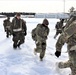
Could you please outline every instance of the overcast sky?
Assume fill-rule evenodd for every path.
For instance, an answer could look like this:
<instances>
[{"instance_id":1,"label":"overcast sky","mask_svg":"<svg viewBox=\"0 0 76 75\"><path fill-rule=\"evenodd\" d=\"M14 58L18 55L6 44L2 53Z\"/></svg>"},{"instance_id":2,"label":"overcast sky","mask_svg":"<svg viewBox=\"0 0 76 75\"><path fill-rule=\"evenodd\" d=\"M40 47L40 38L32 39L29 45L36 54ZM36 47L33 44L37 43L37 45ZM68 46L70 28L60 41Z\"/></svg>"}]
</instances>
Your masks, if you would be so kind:
<instances>
[{"instance_id":1,"label":"overcast sky","mask_svg":"<svg viewBox=\"0 0 76 75\"><path fill-rule=\"evenodd\" d=\"M65 11L64 8L64 0L0 0L0 12L29 12L42 13L55 13L64 12L68 12L68 11L72 6L76 8L76 0L65 0Z\"/></svg>"}]
</instances>

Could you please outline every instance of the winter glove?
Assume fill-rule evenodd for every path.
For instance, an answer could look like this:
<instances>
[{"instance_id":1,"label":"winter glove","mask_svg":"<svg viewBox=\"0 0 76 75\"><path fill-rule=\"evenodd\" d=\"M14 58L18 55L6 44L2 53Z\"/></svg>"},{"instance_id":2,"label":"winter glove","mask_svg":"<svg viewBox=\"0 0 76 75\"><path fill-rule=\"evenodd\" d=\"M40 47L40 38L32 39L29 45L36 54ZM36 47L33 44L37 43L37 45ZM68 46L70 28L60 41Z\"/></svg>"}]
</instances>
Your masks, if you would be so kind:
<instances>
[{"instance_id":1,"label":"winter glove","mask_svg":"<svg viewBox=\"0 0 76 75\"><path fill-rule=\"evenodd\" d=\"M61 54L61 52L57 51L55 53L56 58L57 56L58 58Z\"/></svg>"},{"instance_id":2,"label":"winter glove","mask_svg":"<svg viewBox=\"0 0 76 75\"><path fill-rule=\"evenodd\" d=\"M14 33L11 34L14 36L16 36L16 34Z\"/></svg>"},{"instance_id":3,"label":"winter glove","mask_svg":"<svg viewBox=\"0 0 76 75\"><path fill-rule=\"evenodd\" d=\"M27 34L25 31L24 35L26 36Z\"/></svg>"}]
</instances>

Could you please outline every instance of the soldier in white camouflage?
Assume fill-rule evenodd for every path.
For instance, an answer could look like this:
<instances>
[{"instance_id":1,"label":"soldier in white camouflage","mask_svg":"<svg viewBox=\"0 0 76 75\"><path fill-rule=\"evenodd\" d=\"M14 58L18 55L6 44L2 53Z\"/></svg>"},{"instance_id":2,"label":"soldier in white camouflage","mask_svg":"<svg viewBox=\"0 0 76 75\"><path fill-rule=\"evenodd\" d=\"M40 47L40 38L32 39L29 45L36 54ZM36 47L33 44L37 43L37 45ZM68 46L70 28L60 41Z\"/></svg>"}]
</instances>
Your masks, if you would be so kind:
<instances>
[{"instance_id":1,"label":"soldier in white camouflage","mask_svg":"<svg viewBox=\"0 0 76 75\"><path fill-rule=\"evenodd\" d=\"M36 48L34 49L35 53L40 53L40 57L39 55L41 61L42 61L45 54L46 48L46 43L47 37L49 33L49 28L48 27L49 23L47 19L44 19L42 24L38 24L36 28L32 30L32 38L35 42L36 44Z\"/></svg>"},{"instance_id":2,"label":"soldier in white camouflage","mask_svg":"<svg viewBox=\"0 0 76 75\"><path fill-rule=\"evenodd\" d=\"M58 67L62 69L62 68L66 68L70 67L71 71L71 75L76 75L76 14L73 14L70 18L65 26L64 30L58 39L57 43L56 44L56 50L55 54L58 58L61 54L62 45L63 47L64 43L67 43L67 49L69 57L69 60L66 62L60 62L58 63Z\"/></svg>"}]
</instances>

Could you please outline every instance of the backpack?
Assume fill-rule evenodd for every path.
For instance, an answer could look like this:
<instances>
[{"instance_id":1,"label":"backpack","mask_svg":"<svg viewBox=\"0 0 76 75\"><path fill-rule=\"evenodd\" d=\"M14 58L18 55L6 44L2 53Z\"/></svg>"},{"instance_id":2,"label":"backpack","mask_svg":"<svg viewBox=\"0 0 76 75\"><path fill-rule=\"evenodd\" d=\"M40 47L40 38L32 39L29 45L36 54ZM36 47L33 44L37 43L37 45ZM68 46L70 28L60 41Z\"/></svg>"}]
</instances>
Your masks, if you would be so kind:
<instances>
[{"instance_id":1,"label":"backpack","mask_svg":"<svg viewBox=\"0 0 76 75\"><path fill-rule=\"evenodd\" d=\"M36 37L36 28L34 28L31 33L32 37L32 38L35 42L37 40Z\"/></svg>"}]
</instances>

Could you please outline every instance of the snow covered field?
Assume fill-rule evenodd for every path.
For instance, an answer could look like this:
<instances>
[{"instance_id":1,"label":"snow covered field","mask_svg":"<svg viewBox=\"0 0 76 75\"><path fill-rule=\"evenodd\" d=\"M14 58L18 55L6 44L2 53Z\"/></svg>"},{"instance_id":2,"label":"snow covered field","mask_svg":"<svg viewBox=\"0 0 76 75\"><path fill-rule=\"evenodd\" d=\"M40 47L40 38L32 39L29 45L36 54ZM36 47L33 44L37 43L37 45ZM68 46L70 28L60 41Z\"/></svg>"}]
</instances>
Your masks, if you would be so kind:
<instances>
[{"instance_id":1,"label":"snow covered field","mask_svg":"<svg viewBox=\"0 0 76 75\"><path fill-rule=\"evenodd\" d=\"M57 62L62 61L67 61L68 59L68 54L66 52L66 44L64 45L62 49L62 53L60 57L58 58L54 55L55 51L55 44L58 38L57 36L57 39L55 39L53 38L55 34L55 25L58 20L56 19L48 19L50 23L49 25L50 31L47 42L47 45L46 54L43 61L42 62L40 61L38 56L40 55L34 55L33 50L35 48L35 44L31 37L31 32L33 28L35 28L38 23L42 23L43 19L44 18L22 18L26 20L27 30L27 37L26 35L25 39L26 37L25 42L22 46L21 44L21 50L17 49L18 50L14 50L12 46L13 42L12 41L12 36L8 38L6 38L6 35L3 28L3 23L4 18L2 19L1 17L0 20L0 75L69 75L70 71L70 69L69 68L63 69L58 69L56 65Z\"/></svg>"}]
</instances>

